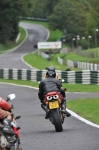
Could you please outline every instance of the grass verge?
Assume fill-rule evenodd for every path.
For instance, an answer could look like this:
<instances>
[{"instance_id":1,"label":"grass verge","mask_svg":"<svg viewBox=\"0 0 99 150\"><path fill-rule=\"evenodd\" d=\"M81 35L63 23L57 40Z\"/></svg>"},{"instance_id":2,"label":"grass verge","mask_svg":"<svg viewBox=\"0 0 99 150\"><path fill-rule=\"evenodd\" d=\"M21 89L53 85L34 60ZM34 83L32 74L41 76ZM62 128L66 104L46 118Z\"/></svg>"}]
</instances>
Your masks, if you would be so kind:
<instances>
[{"instance_id":1,"label":"grass verge","mask_svg":"<svg viewBox=\"0 0 99 150\"><path fill-rule=\"evenodd\" d=\"M69 52L66 56L65 54L64 60L68 59L74 61L86 62L95 63L99 63L99 56L98 56L94 58L87 58L86 56L84 57L81 56L76 54L77 53L72 52L70 54ZM94 51L96 51L95 47L93 50ZM86 49L86 53L89 53L87 51ZM99 48L96 50L99 51Z\"/></svg>"},{"instance_id":2,"label":"grass verge","mask_svg":"<svg viewBox=\"0 0 99 150\"><path fill-rule=\"evenodd\" d=\"M63 83L63 88L67 87L65 88L67 88L67 92L99 92L99 86L97 85L91 85L77 84L69 84ZM0 82L12 83L22 85L26 85L34 87L38 87L39 83L38 85L38 82L29 81L21 80L12 80L4 79L0 79Z\"/></svg>"},{"instance_id":3,"label":"grass verge","mask_svg":"<svg viewBox=\"0 0 99 150\"><path fill-rule=\"evenodd\" d=\"M42 70L49 66L54 66L56 70L60 70L65 71L66 69L66 65L62 65L58 63L57 58L58 57L57 54L54 54L52 60L48 61L48 60L38 55L38 52L34 52L36 53L30 53L26 55L23 57L24 61L25 61L33 67L38 69ZM72 68L70 69L73 70L80 70L82 69Z\"/></svg>"},{"instance_id":4,"label":"grass verge","mask_svg":"<svg viewBox=\"0 0 99 150\"><path fill-rule=\"evenodd\" d=\"M94 123L99 124L99 116L98 118L99 110L99 98L90 98L86 99L82 99L72 100L67 102L67 107L75 112L79 115L93 122Z\"/></svg>"},{"instance_id":5,"label":"grass verge","mask_svg":"<svg viewBox=\"0 0 99 150\"><path fill-rule=\"evenodd\" d=\"M60 65L57 61L57 60L53 58L53 60L49 61L48 60L43 58L40 56L38 56L38 52L34 52L36 53L31 54L33 53L28 54L23 57L24 61L25 61L32 66L41 70L42 70L51 65L52 65L58 70L65 70L66 69L66 65Z\"/></svg>"}]
</instances>

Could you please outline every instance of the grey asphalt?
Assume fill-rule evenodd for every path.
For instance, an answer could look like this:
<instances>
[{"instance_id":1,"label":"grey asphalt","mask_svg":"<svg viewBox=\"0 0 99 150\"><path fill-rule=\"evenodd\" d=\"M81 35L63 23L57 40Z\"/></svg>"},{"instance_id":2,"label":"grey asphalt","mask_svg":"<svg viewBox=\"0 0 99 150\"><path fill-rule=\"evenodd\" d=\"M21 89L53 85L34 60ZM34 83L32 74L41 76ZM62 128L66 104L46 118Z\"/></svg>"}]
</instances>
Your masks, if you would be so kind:
<instances>
[{"instance_id":1,"label":"grey asphalt","mask_svg":"<svg viewBox=\"0 0 99 150\"><path fill-rule=\"evenodd\" d=\"M56 133L54 127L50 122L49 120L45 120L44 118L45 114L43 110L40 107L40 105L37 94L37 90L24 87L14 86L12 85L0 84L0 95L6 98L7 95L11 93L15 93L16 95L16 99L10 102L10 103L14 104L15 109L13 111L15 115L20 115L22 116L20 120L18 120L18 123L21 127L20 133L21 137L21 142L23 149L24 150L30 149L35 150L61 150L59 149L66 150L99 150L99 129L96 128L88 125L72 116L70 118L66 118L64 123L63 126L64 130L60 133ZM33 51L33 44L39 40L39 39L43 41L47 37L47 33L46 29L41 32L40 27L44 29L43 27L29 24L24 25L24 27L28 29L29 37L31 37L32 38L27 38L26 42L17 50L13 52L7 54L0 57L0 65L4 67L17 68L29 68L21 61L20 57L25 53ZM67 93L67 100L69 100L77 98L95 97L99 97L98 93ZM3 62L2 64L3 58L4 56L6 59L6 64ZM11 58L14 56L15 60ZM38 40L38 36L39 34L39 38Z\"/></svg>"},{"instance_id":2,"label":"grey asphalt","mask_svg":"<svg viewBox=\"0 0 99 150\"><path fill-rule=\"evenodd\" d=\"M67 97L67 102L69 100L73 100L83 98L99 98L99 93L91 92L86 93L88 92L75 92L71 94L68 92Z\"/></svg>"}]
</instances>

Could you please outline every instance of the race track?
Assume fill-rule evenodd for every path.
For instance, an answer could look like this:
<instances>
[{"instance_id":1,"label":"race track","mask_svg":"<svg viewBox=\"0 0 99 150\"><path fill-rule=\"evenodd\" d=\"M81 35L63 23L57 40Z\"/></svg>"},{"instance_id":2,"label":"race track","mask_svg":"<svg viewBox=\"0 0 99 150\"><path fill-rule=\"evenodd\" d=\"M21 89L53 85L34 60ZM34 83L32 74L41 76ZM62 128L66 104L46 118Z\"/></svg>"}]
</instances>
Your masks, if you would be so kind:
<instances>
[{"instance_id":1,"label":"race track","mask_svg":"<svg viewBox=\"0 0 99 150\"><path fill-rule=\"evenodd\" d=\"M44 41L46 40L48 36L48 32L47 29L42 26L38 25L29 24L27 23L22 23L21 21L20 26L25 28L26 30L27 28L27 35L28 35L25 42L16 50L12 52L9 52L0 56L0 68L15 68L20 69L24 68L29 69L30 67L24 64L26 63L22 62L22 59L21 59L23 55L26 55L24 54L29 53L35 51L34 49L34 45L39 41L42 42L40 41Z\"/></svg>"},{"instance_id":2,"label":"race track","mask_svg":"<svg viewBox=\"0 0 99 150\"><path fill-rule=\"evenodd\" d=\"M64 123L63 126L64 130L60 133L56 133L54 127L49 121L44 119L45 114L43 110L40 108L40 104L37 95L37 89L30 88L26 87L17 86L6 84L2 84L1 82L0 87L0 95L4 97L5 99L8 94L15 93L16 95L16 99L10 102L14 105L15 109L13 111L15 115L20 115L22 116L20 120L18 120L18 123L21 127L20 133L21 135L21 141L23 149L24 150L30 150L28 149L37 150L88 150L99 150L99 129L88 125L72 116L70 118L66 118ZM28 38L27 39L22 46L15 51L7 54L0 57L0 68L4 67L13 68L30 68L24 64L21 60L22 55L29 52L33 51L33 47L32 47L35 42L34 40L37 39L36 42L40 39L42 41L46 39L47 35L47 31L43 29L43 33L39 32L39 30L40 26L26 24L26 26L24 22L24 28L25 26L28 31L28 37L29 37L29 33L31 34L31 37L37 37L35 38ZM68 100L85 97L99 97L99 93L67 93L67 98ZM3 57L6 57L6 65L3 61ZM29 32L29 31L32 30L34 32ZM14 62L17 61L18 65ZM18 62L16 58L16 56L18 58ZM13 57L9 57L9 55L11 56Z\"/></svg>"}]
</instances>

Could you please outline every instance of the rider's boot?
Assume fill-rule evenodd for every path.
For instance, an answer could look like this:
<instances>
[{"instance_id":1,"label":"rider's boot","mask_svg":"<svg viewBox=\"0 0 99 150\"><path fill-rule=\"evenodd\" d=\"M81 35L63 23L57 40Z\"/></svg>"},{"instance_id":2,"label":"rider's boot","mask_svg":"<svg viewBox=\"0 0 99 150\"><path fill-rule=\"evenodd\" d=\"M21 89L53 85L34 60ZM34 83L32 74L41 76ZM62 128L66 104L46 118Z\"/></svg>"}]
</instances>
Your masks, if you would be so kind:
<instances>
[{"instance_id":1,"label":"rider's boot","mask_svg":"<svg viewBox=\"0 0 99 150\"><path fill-rule=\"evenodd\" d=\"M50 112L51 111L47 110L45 115L45 119L48 119L50 116Z\"/></svg>"},{"instance_id":2,"label":"rider's boot","mask_svg":"<svg viewBox=\"0 0 99 150\"><path fill-rule=\"evenodd\" d=\"M42 102L41 104L41 108L46 112L46 104L45 106Z\"/></svg>"},{"instance_id":3,"label":"rider's boot","mask_svg":"<svg viewBox=\"0 0 99 150\"><path fill-rule=\"evenodd\" d=\"M41 108L46 112L45 117L45 119L48 119L49 117L49 112L46 107L47 106L42 103L41 104Z\"/></svg>"},{"instance_id":4,"label":"rider's boot","mask_svg":"<svg viewBox=\"0 0 99 150\"><path fill-rule=\"evenodd\" d=\"M70 117L71 115L66 109L66 99L64 97L62 104L61 103L62 111L65 115L66 114L67 117Z\"/></svg>"}]
</instances>

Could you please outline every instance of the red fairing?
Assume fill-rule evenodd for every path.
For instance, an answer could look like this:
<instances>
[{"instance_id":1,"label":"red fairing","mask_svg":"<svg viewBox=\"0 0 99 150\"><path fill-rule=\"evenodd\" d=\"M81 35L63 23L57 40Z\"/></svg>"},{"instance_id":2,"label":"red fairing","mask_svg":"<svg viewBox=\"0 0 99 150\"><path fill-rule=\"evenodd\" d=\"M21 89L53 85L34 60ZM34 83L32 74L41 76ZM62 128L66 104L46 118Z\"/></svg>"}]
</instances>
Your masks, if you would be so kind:
<instances>
[{"instance_id":1,"label":"red fairing","mask_svg":"<svg viewBox=\"0 0 99 150\"><path fill-rule=\"evenodd\" d=\"M47 96L49 96L58 95L61 101L62 99L62 97L60 93L55 91L56 92L50 92L45 95L44 101L46 101Z\"/></svg>"},{"instance_id":2,"label":"red fairing","mask_svg":"<svg viewBox=\"0 0 99 150\"><path fill-rule=\"evenodd\" d=\"M13 126L13 130L19 139L20 135L19 132L16 127Z\"/></svg>"},{"instance_id":3,"label":"red fairing","mask_svg":"<svg viewBox=\"0 0 99 150\"><path fill-rule=\"evenodd\" d=\"M3 99L1 100L0 98L0 107L5 110L7 110L7 111L11 109L11 106L8 104L10 103L8 103Z\"/></svg>"}]
</instances>

